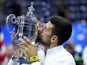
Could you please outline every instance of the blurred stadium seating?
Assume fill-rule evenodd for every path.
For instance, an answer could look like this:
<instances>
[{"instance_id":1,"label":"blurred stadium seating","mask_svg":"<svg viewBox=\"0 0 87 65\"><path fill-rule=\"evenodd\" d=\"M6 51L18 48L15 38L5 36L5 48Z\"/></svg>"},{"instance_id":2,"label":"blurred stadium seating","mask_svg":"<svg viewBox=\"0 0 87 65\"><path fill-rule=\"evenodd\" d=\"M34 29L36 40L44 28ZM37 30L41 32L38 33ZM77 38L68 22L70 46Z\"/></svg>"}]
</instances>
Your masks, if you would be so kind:
<instances>
[{"instance_id":1,"label":"blurred stadium seating","mask_svg":"<svg viewBox=\"0 0 87 65\"><path fill-rule=\"evenodd\" d=\"M69 14L69 16L67 13L68 18L72 23L73 31L71 39L73 39L75 44L75 46L74 50L79 53L82 53L84 49L84 48L87 44L87 39L86 41L87 37L87 0L17 0L17 3L24 9L21 9L21 15L25 13L26 13L26 10L27 12L29 5L30 7L30 3L33 1L34 2L34 6L35 10L34 12L37 18L43 22L47 22L49 17L53 15L59 15L57 14L58 10L58 2L60 1L64 1L64 4L67 9L67 10ZM10 14L8 11L7 6L8 8L8 4L9 5L15 0L0 0L0 27L2 27L2 31L3 31L6 37L5 38L5 44L7 45L11 44L10 38L10 34L8 32L5 27L6 17L9 13Z\"/></svg>"}]
</instances>

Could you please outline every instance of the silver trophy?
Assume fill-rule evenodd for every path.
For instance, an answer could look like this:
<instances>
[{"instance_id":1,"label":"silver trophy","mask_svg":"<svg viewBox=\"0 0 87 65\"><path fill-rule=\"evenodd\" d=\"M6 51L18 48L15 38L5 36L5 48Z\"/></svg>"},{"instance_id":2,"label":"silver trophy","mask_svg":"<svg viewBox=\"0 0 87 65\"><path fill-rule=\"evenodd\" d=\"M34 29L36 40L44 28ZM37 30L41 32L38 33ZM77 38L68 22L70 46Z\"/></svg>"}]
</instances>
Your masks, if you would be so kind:
<instances>
[{"instance_id":1,"label":"silver trophy","mask_svg":"<svg viewBox=\"0 0 87 65\"><path fill-rule=\"evenodd\" d=\"M15 42L15 43L19 44L19 42L18 38L22 38L23 36L27 36L32 42L33 40L33 38L35 29L35 25L37 21L38 21L33 12L34 11L33 2L31 2L31 6L28 8L28 12L24 15L19 16L17 17L13 14L8 15L6 21L6 27L8 31L12 34L13 30L10 30L9 26L14 26L16 31L15 36L14 34Z\"/></svg>"},{"instance_id":2,"label":"silver trophy","mask_svg":"<svg viewBox=\"0 0 87 65\"><path fill-rule=\"evenodd\" d=\"M16 30L16 32L14 36L14 41L16 44L20 44L20 41L17 39L24 37L22 36L26 36L32 41L30 42L34 41L34 37L35 27L36 22L38 21L33 12L35 10L33 6L33 2L31 2L31 6L28 8L28 12L24 15L19 16L17 17L13 14L8 15L6 19L6 27L8 31L12 34L13 30L10 30L9 26L14 26L14 27ZM14 60L20 63L20 64L24 63L28 63L30 62L26 62L25 59L18 57L17 58L13 58L13 60ZM22 53L19 54L22 55Z\"/></svg>"}]
</instances>

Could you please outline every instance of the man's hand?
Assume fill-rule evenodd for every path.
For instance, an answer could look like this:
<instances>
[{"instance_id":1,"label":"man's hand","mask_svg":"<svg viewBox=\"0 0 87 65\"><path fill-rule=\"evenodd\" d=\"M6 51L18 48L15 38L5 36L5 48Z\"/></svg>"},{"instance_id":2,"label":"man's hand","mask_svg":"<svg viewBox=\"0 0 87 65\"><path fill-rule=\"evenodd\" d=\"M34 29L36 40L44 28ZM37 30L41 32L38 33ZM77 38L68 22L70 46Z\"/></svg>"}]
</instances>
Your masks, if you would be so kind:
<instances>
[{"instance_id":1,"label":"man's hand","mask_svg":"<svg viewBox=\"0 0 87 65\"><path fill-rule=\"evenodd\" d=\"M36 41L39 33L39 27L41 23L41 21L38 21L35 26L34 38L36 44L38 42Z\"/></svg>"},{"instance_id":2,"label":"man's hand","mask_svg":"<svg viewBox=\"0 0 87 65\"><path fill-rule=\"evenodd\" d=\"M24 36L24 38L22 39L18 39L23 43L19 45L20 50L22 51L26 58L26 59L30 59L30 57L34 56L38 56L37 51L37 49L35 45L33 43L32 45L28 38Z\"/></svg>"}]
</instances>

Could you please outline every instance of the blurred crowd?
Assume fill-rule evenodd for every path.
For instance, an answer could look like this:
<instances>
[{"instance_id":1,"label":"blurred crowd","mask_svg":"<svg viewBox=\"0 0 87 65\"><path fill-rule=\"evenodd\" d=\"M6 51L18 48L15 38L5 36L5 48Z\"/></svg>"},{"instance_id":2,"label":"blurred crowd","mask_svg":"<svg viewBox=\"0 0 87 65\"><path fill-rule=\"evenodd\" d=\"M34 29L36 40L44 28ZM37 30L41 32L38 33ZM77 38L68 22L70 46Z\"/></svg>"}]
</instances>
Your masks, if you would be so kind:
<instances>
[{"instance_id":1,"label":"blurred crowd","mask_svg":"<svg viewBox=\"0 0 87 65\"><path fill-rule=\"evenodd\" d=\"M28 7L29 7L31 2L33 1L34 2L34 6L35 10L34 12L36 16L39 20L43 22L47 22L47 18L48 18L53 15L57 15L67 18L73 23L87 23L86 20L87 22L87 0L0 0L0 29L4 26L6 25L6 19L7 15L12 14L16 14L14 15L19 16L25 14L26 14L27 10L28 12ZM75 41L73 40L71 40L64 45L64 46L66 49L68 51L72 54L75 59L76 63L76 65L87 65L87 59L86 61L87 56L87 52L86 49L87 51L87 46L84 46L84 51L81 53L75 51ZM12 44L8 44L10 45L6 45L6 52L8 59L11 58L11 57L13 53L14 49ZM1 40L0 39L0 42L0 56L1 54L1 42L2 44ZM0 57L0 63L1 61L1 56ZM1 37L2 38L0 34L0 38L1 39ZM5 42L4 46L6 44ZM87 33L87 30L86 31Z\"/></svg>"}]
</instances>

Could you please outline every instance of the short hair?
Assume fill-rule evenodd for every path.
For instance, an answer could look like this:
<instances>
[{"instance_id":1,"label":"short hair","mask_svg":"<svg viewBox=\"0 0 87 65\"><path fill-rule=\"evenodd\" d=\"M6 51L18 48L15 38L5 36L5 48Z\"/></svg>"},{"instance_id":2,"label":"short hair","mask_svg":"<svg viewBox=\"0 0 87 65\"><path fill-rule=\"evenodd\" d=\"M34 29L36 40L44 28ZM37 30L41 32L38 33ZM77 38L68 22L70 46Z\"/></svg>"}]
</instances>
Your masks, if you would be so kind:
<instances>
[{"instance_id":1,"label":"short hair","mask_svg":"<svg viewBox=\"0 0 87 65\"><path fill-rule=\"evenodd\" d=\"M63 42L67 41L70 37L72 32L72 29L71 22L65 18L60 16L54 15L56 16L52 16L49 20L54 26L52 34L55 35L59 36L58 37L58 45L62 45L63 43Z\"/></svg>"}]
</instances>

